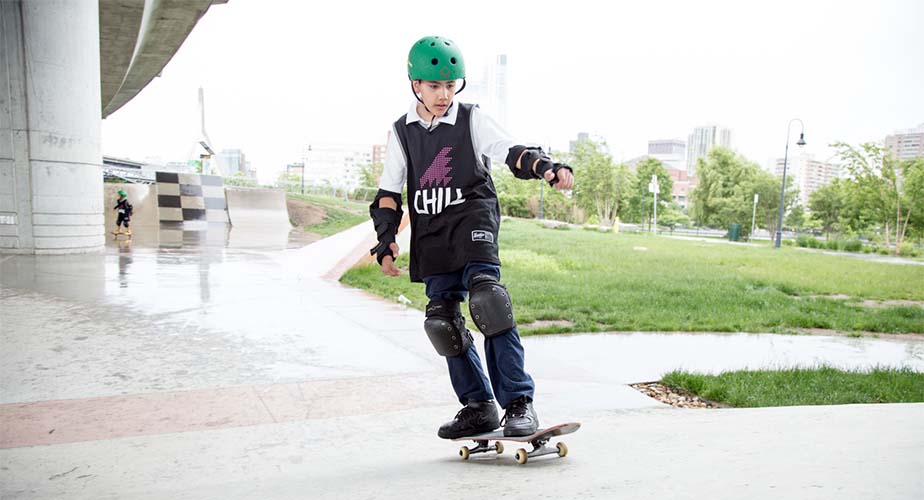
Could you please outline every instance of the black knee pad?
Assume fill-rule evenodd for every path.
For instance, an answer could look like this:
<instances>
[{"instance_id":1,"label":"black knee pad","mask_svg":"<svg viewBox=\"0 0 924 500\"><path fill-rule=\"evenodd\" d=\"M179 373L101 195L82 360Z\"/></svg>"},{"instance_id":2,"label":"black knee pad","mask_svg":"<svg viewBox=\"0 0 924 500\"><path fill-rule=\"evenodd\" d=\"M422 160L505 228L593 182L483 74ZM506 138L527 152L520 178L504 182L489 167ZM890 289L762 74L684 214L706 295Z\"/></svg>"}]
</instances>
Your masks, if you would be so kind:
<instances>
[{"instance_id":1,"label":"black knee pad","mask_svg":"<svg viewBox=\"0 0 924 500\"><path fill-rule=\"evenodd\" d=\"M459 302L455 301L433 300L428 303L424 328L435 350L441 355L447 357L454 357L464 354L471 345L473 340L470 332L465 328L464 319L461 314Z\"/></svg>"},{"instance_id":2,"label":"black knee pad","mask_svg":"<svg viewBox=\"0 0 924 500\"><path fill-rule=\"evenodd\" d=\"M495 336L516 326L510 297L505 287L499 283L495 277L487 274L477 274L471 278L469 289L470 294L469 305L471 317L481 332L487 337Z\"/></svg>"}]
</instances>

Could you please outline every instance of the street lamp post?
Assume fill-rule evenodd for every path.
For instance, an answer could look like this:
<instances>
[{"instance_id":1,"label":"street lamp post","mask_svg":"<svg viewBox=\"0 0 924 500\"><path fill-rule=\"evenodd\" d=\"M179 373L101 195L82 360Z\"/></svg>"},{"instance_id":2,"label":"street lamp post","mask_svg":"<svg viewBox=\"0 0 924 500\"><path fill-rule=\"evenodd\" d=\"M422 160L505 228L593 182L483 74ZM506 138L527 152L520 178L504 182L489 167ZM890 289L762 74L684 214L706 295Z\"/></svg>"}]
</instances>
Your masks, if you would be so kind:
<instances>
[{"instance_id":1,"label":"street lamp post","mask_svg":"<svg viewBox=\"0 0 924 500\"><path fill-rule=\"evenodd\" d=\"M776 232L775 248L781 247L782 229L786 182L786 174L788 155L789 140L791 124L795 121L799 122L801 127L800 138L797 142L797 146L803 146L807 143L804 140L804 123L799 118L795 118L789 121L787 129L787 138L784 156L784 165L781 189L781 194L778 217L778 224Z\"/></svg>"},{"instance_id":2,"label":"street lamp post","mask_svg":"<svg viewBox=\"0 0 924 500\"><path fill-rule=\"evenodd\" d=\"M756 208L758 203L759 197L759 193L754 193L754 199L752 215L752 223L751 228L750 237L753 238L755 230Z\"/></svg>"}]
</instances>

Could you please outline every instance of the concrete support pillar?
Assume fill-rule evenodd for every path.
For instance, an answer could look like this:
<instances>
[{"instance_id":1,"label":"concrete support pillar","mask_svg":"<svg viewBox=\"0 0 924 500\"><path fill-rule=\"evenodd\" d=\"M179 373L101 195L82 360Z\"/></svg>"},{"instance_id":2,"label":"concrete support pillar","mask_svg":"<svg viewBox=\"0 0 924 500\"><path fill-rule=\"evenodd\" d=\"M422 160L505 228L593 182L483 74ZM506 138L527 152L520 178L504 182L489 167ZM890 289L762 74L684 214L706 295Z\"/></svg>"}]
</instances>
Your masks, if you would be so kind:
<instances>
[{"instance_id":1,"label":"concrete support pillar","mask_svg":"<svg viewBox=\"0 0 924 500\"><path fill-rule=\"evenodd\" d=\"M92 0L1 0L0 5L0 252L33 253L69 253L101 250L105 244L100 142L101 121L98 1Z\"/></svg>"}]
</instances>

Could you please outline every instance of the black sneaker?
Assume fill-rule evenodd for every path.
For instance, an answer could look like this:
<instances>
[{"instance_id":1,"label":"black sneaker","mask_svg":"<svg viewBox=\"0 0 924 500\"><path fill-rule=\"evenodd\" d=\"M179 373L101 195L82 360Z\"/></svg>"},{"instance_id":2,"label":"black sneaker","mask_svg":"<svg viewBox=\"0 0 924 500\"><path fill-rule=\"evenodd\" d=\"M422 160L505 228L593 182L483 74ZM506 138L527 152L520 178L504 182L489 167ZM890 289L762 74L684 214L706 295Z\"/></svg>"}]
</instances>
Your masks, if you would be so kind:
<instances>
[{"instance_id":1,"label":"black sneaker","mask_svg":"<svg viewBox=\"0 0 924 500\"><path fill-rule=\"evenodd\" d=\"M538 417L533 408L532 399L527 396L523 396L514 400L508 404L505 415L501 423L504 427L504 436L508 437L521 436L527 436L536 432L539 427Z\"/></svg>"},{"instance_id":2,"label":"black sneaker","mask_svg":"<svg viewBox=\"0 0 924 500\"><path fill-rule=\"evenodd\" d=\"M442 425L438 431L438 437L446 439L451 439L489 432L493 431L499 427L498 413L493 400L491 401L471 401L457 413L454 419Z\"/></svg>"}]
</instances>

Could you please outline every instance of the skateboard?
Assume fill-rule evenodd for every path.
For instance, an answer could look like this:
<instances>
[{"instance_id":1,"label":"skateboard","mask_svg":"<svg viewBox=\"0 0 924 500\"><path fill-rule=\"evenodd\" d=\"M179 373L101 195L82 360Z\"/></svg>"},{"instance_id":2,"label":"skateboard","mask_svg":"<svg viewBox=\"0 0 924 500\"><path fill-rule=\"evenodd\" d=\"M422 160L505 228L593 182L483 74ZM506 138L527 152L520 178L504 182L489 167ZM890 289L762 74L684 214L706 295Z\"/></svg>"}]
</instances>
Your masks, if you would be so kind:
<instances>
[{"instance_id":1,"label":"skateboard","mask_svg":"<svg viewBox=\"0 0 924 500\"><path fill-rule=\"evenodd\" d=\"M468 460L472 454L494 451L499 455L505 450L502 441L529 443L534 447L531 451L521 448L516 451L515 456L517 463L522 464L527 463L528 459L544 455L556 454L560 457L565 457L569 451L566 444L560 441L553 447L545 446L551 438L575 432L582 426L577 422L571 422L540 429L532 435L511 437L504 436L502 430L481 434L456 438L452 441L472 440L476 442L477 446L471 448L464 445L459 452L462 460ZM495 445L489 445L489 441L495 441Z\"/></svg>"},{"instance_id":2,"label":"skateboard","mask_svg":"<svg viewBox=\"0 0 924 500\"><path fill-rule=\"evenodd\" d=\"M118 240L120 235L122 235L126 236L126 240L130 240L132 239L132 235L124 232L112 232L113 235L115 240Z\"/></svg>"}]
</instances>

